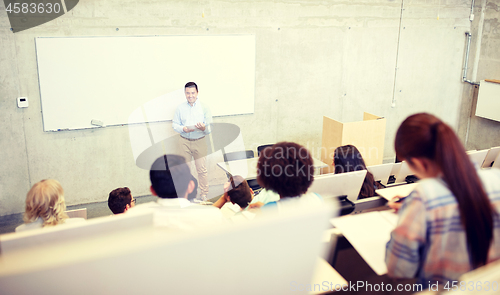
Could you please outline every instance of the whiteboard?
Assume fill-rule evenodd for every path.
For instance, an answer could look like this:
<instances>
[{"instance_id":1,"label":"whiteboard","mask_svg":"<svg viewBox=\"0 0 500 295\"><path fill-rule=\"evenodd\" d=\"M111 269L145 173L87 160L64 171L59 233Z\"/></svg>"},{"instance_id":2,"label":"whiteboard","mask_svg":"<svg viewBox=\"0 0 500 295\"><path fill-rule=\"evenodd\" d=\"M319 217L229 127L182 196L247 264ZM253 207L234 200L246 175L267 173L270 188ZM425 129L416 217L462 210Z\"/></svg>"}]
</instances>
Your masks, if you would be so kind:
<instances>
[{"instance_id":1,"label":"whiteboard","mask_svg":"<svg viewBox=\"0 0 500 295\"><path fill-rule=\"evenodd\" d=\"M500 121L500 84L498 83L481 80L478 94L476 110L476 116L478 116L492 120Z\"/></svg>"},{"instance_id":2,"label":"whiteboard","mask_svg":"<svg viewBox=\"0 0 500 295\"><path fill-rule=\"evenodd\" d=\"M116 37L41 37L35 38L44 131L93 128L91 120L101 120L106 126L148 122L172 120L176 107L181 103L186 101L184 94L184 85L190 81L196 82L199 90L199 100L210 107L213 116L221 116L254 113L255 61L255 35L226 35L224 36L138 36ZM157 105L156 112L139 116L132 114L146 105Z\"/></svg>"}]
</instances>

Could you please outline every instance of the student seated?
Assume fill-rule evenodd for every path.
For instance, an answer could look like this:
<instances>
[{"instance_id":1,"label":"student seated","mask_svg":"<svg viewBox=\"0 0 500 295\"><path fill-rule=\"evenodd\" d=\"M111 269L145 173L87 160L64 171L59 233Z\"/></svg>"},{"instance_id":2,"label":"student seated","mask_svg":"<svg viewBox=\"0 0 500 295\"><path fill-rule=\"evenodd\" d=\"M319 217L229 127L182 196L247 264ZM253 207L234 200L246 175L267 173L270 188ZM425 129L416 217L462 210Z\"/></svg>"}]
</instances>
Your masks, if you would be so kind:
<instances>
[{"instance_id":1,"label":"student seated","mask_svg":"<svg viewBox=\"0 0 500 295\"><path fill-rule=\"evenodd\" d=\"M230 177L229 181L224 184L224 194L212 205L220 209L227 203L237 204L240 208L242 210L246 209L252 200L254 194L253 190L249 187L248 182L242 177L238 175Z\"/></svg>"},{"instance_id":2,"label":"student seated","mask_svg":"<svg viewBox=\"0 0 500 295\"><path fill-rule=\"evenodd\" d=\"M290 201L294 199L294 205L302 206L322 204L323 200L319 195L311 192L307 193L308 188L312 184L314 177L314 171L313 160L308 150L304 147L298 144L290 142L280 142L263 150L260 155L257 166L258 170L257 179L259 185L265 189L276 192L279 196L279 201L274 202L270 202L264 206L261 202L251 204L251 208L276 206L281 207L284 200Z\"/></svg>"},{"instance_id":3,"label":"student seated","mask_svg":"<svg viewBox=\"0 0 500 295\"><path fill-rule=\"evenodd\" d=\"M84 218L75 218L69 219L65 212L66 208L63 189L58 181L53 179L47 179L34 184L27 194L25 211L23 219L25 223L15 228L16 232L28 230L45 227L54 226L59 224L84 221Z\"/></svg>"},{"instance_id":4,"label":"student seated","mask_svg":"<svg viewBox=\"0 0 500 295\"><path fill-rule=\"evenodd\" d=\"M346 145L335 148L334 155L333 164L335 168L335 174L355 171L366 170L366 166L361 154L355 146L351 145ZM363 198L372 197L376 195L375 190L383 187L377 182L375 181L373 176L368 170L365 178L358 197L359 199Z\"/></svg>"},{"instance_id":5,"label":"student seated","mask_svg":"<svg viewBox=\"0 0 500 295\"><path fill-rule=\"evenodd\" d=\"M259 193L252 198L251 204L255 203L260 202L264 204L277 201L281 198L279 196L276 192L266 189L261 189Z\"/></svg>"},{"instance_id":6,"label":"student seated","mask_svg":"<svg viewBox=\"0 0 500 295\"><path fill-rule=\"evenodd\" d=\"M191 202L198 203L202 203L198 201L196 197L197 197L198 183L197 179L193 176L191 176L191 180L193 181L194 185L194 187L192 192L188 194L187 199ZM208 201L204 201L205 203Z\"/></svg>"},{"instance_id":7,"label":"student seated","mask_svg":"<svg viewBox=\"0 0 500 295\"><path fill-rule=\"evenodd\" d=\"M129 213L140 212L143 210L152 210L154 213L154 225L177 230L191 230L199 227L215 225L223 221L222 216L218 209L211 206L200 205L192 203L188 200L188 196L194 191L195 185L189 168L185 161L184 157L176 155L165 155L158 158L152 165L150 171L150 175L151 185L150 189L152 194L159 198L155 201L138 205L128 211Z\"/></svg>"},{"instance_id":8,"label":"student seated","mask_svg":"<svg viewBox=\"0 0 500 295\"><path fill-rule=\"evenodd\" d=\"M132 197L130 189L127 186L122 188L118 188L110 192L108 199L108 206L111 211L115 214L120 214L125 212L131 208L134 207L136 200Z\"/></svg>"},{"instance_id":9,"label":"student seated","mask_svg":"<svg viewBox=\"0 0 500 295\"><path fill-rule=\"evenodd\" d=\"M414 191L404 199L399 210L399 219L386 248L386 262L389 276L400 278L411 278L418 277L418 281L425 286L438 283L440 290L448 283L448 287L463 274L500 258L500 174L500 170L494 169L476 171L459 139L451 128L441 120L430 114L420 113L408 117L398 129L395 140L395 148L398 158L407 161L411 169L420 180ZM395 207L401 203L391 203L390 206Z\"/></svg>"}]
</instances>

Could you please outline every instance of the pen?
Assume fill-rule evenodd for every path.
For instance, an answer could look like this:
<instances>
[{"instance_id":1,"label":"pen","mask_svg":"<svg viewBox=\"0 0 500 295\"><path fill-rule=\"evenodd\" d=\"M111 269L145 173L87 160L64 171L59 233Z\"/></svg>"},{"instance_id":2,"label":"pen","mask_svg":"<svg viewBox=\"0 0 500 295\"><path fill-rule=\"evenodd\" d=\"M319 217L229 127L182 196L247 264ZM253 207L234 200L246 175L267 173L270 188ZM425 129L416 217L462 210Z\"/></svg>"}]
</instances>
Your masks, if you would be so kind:
<instances>
[{"instance_id":1,"label":"pen","mask_svg":"<svg viewBox=\"0 0 500 295\"><path fill-rule=\"evenodd\" d=\"M399 203L403 201L406 197L397 197L393 199L394 204L395 203Z\"/></svg>"}]
</instances>

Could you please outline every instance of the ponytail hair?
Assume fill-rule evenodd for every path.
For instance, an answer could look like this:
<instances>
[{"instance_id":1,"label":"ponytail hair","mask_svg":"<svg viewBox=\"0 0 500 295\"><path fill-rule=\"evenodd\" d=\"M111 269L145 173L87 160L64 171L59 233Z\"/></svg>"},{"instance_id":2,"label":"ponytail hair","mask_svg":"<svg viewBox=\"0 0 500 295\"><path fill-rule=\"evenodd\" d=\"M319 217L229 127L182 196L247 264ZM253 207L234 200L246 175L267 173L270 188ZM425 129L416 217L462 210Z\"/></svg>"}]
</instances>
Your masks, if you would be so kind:
<instances>
[{"instance_id":1,"label":"ponytail hair","mask_svg":"<svg viewBox=\"0 0 500 295\"><path fill-rule=\"evenodd\" d=\"M486 264L488 257L488 251L493 239L493 209L476 171L463 146L454 132L449 126L434 116L426 113L419 113L409 117L402 123L397 132L395 142L396 157L406 160L412 166L412 158L426 158L434 162L442 172L443 179L454 196L458 204L461 222L465 230L470 261L473 269Z\"/></svg>"}]
</instances>

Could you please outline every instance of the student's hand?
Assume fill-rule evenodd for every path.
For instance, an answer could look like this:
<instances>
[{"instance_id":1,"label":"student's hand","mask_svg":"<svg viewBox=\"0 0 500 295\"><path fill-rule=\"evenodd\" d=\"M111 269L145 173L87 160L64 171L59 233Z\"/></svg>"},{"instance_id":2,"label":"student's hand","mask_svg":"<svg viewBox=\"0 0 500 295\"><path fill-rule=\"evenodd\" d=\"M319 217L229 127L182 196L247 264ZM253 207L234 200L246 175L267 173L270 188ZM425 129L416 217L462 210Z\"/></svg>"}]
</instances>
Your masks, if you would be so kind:
<instances>
[{"instance_id":1,"label":"student's hand","mask_svg":"<svg viewBox=\"0 0 500 295\"><path fill-rule=\"evenodd\" d=\"M255 202L257 203L252 203L248 205L248 209L257 209L262 207L263 205L264 207L264 203L260 202Z\"/></svg>"},{"instance_id":2,"label":"student's hand","mask_svg":"<svg viewBox=\"0 0 500 295\"><path fill-rule=\"evenodd\" d=\"M197 128L201 130L201 131L205 131L205 124L201 123L203 122L199 122L194 126Z\"/></svg>"},{"instance_id":3,"label":"student's hand","mask_svg":"<svg viewBox=\"0 0 500 295\"><path fill-rule=\"evenodd\" d=\"M227 192L225 192L223 196L225 198L225 202L231 202L230 199L230 198Z\"/></svg>"},{"instance_id":4,"label":"student's hand","mask_svg":"<svg viewBox=\"0 0 500 295\"><path fill-rule=\"evenodd\" d=\"M225 201L228 202L230 202L230 198L228 194L228 190L229 191L231 187L231 183L229 182L225 182L223 188L224 186L224 193L223 197L225 197Z\"/></svg>"},{"instance_id":5,"label":"student's hand","mask_svg":"<svg viewBox=\"0 0 500 295\"><path fill-rule=\"evenodd\" d=\"M212 206L216 207L220 209L224 206L225 203L229 202L229 197L227 193L227 192L223 194Z\"/></svg>"},{"instance_id":6,"label":"student's hand","mask_svg":"<svg viewBox=\"0 0 500 295\"><path fill-rule=\"evenodd\" d=\"M186 126L184 128L183 126L183 130L186 134L187 133L194 131L194 129L191 129Z\"/></svg>"},{"instance_id":7,"label":"student's hand","mask_svg":"<svg viewBox=\"0 0 500 295\"><path fill-rule=\"evenodd\" d=\"M391 208L394 209L396 213L397 213L402 205L401 197L397 196L395 197L386 204Z\"/></svg>"}]
</instances>

